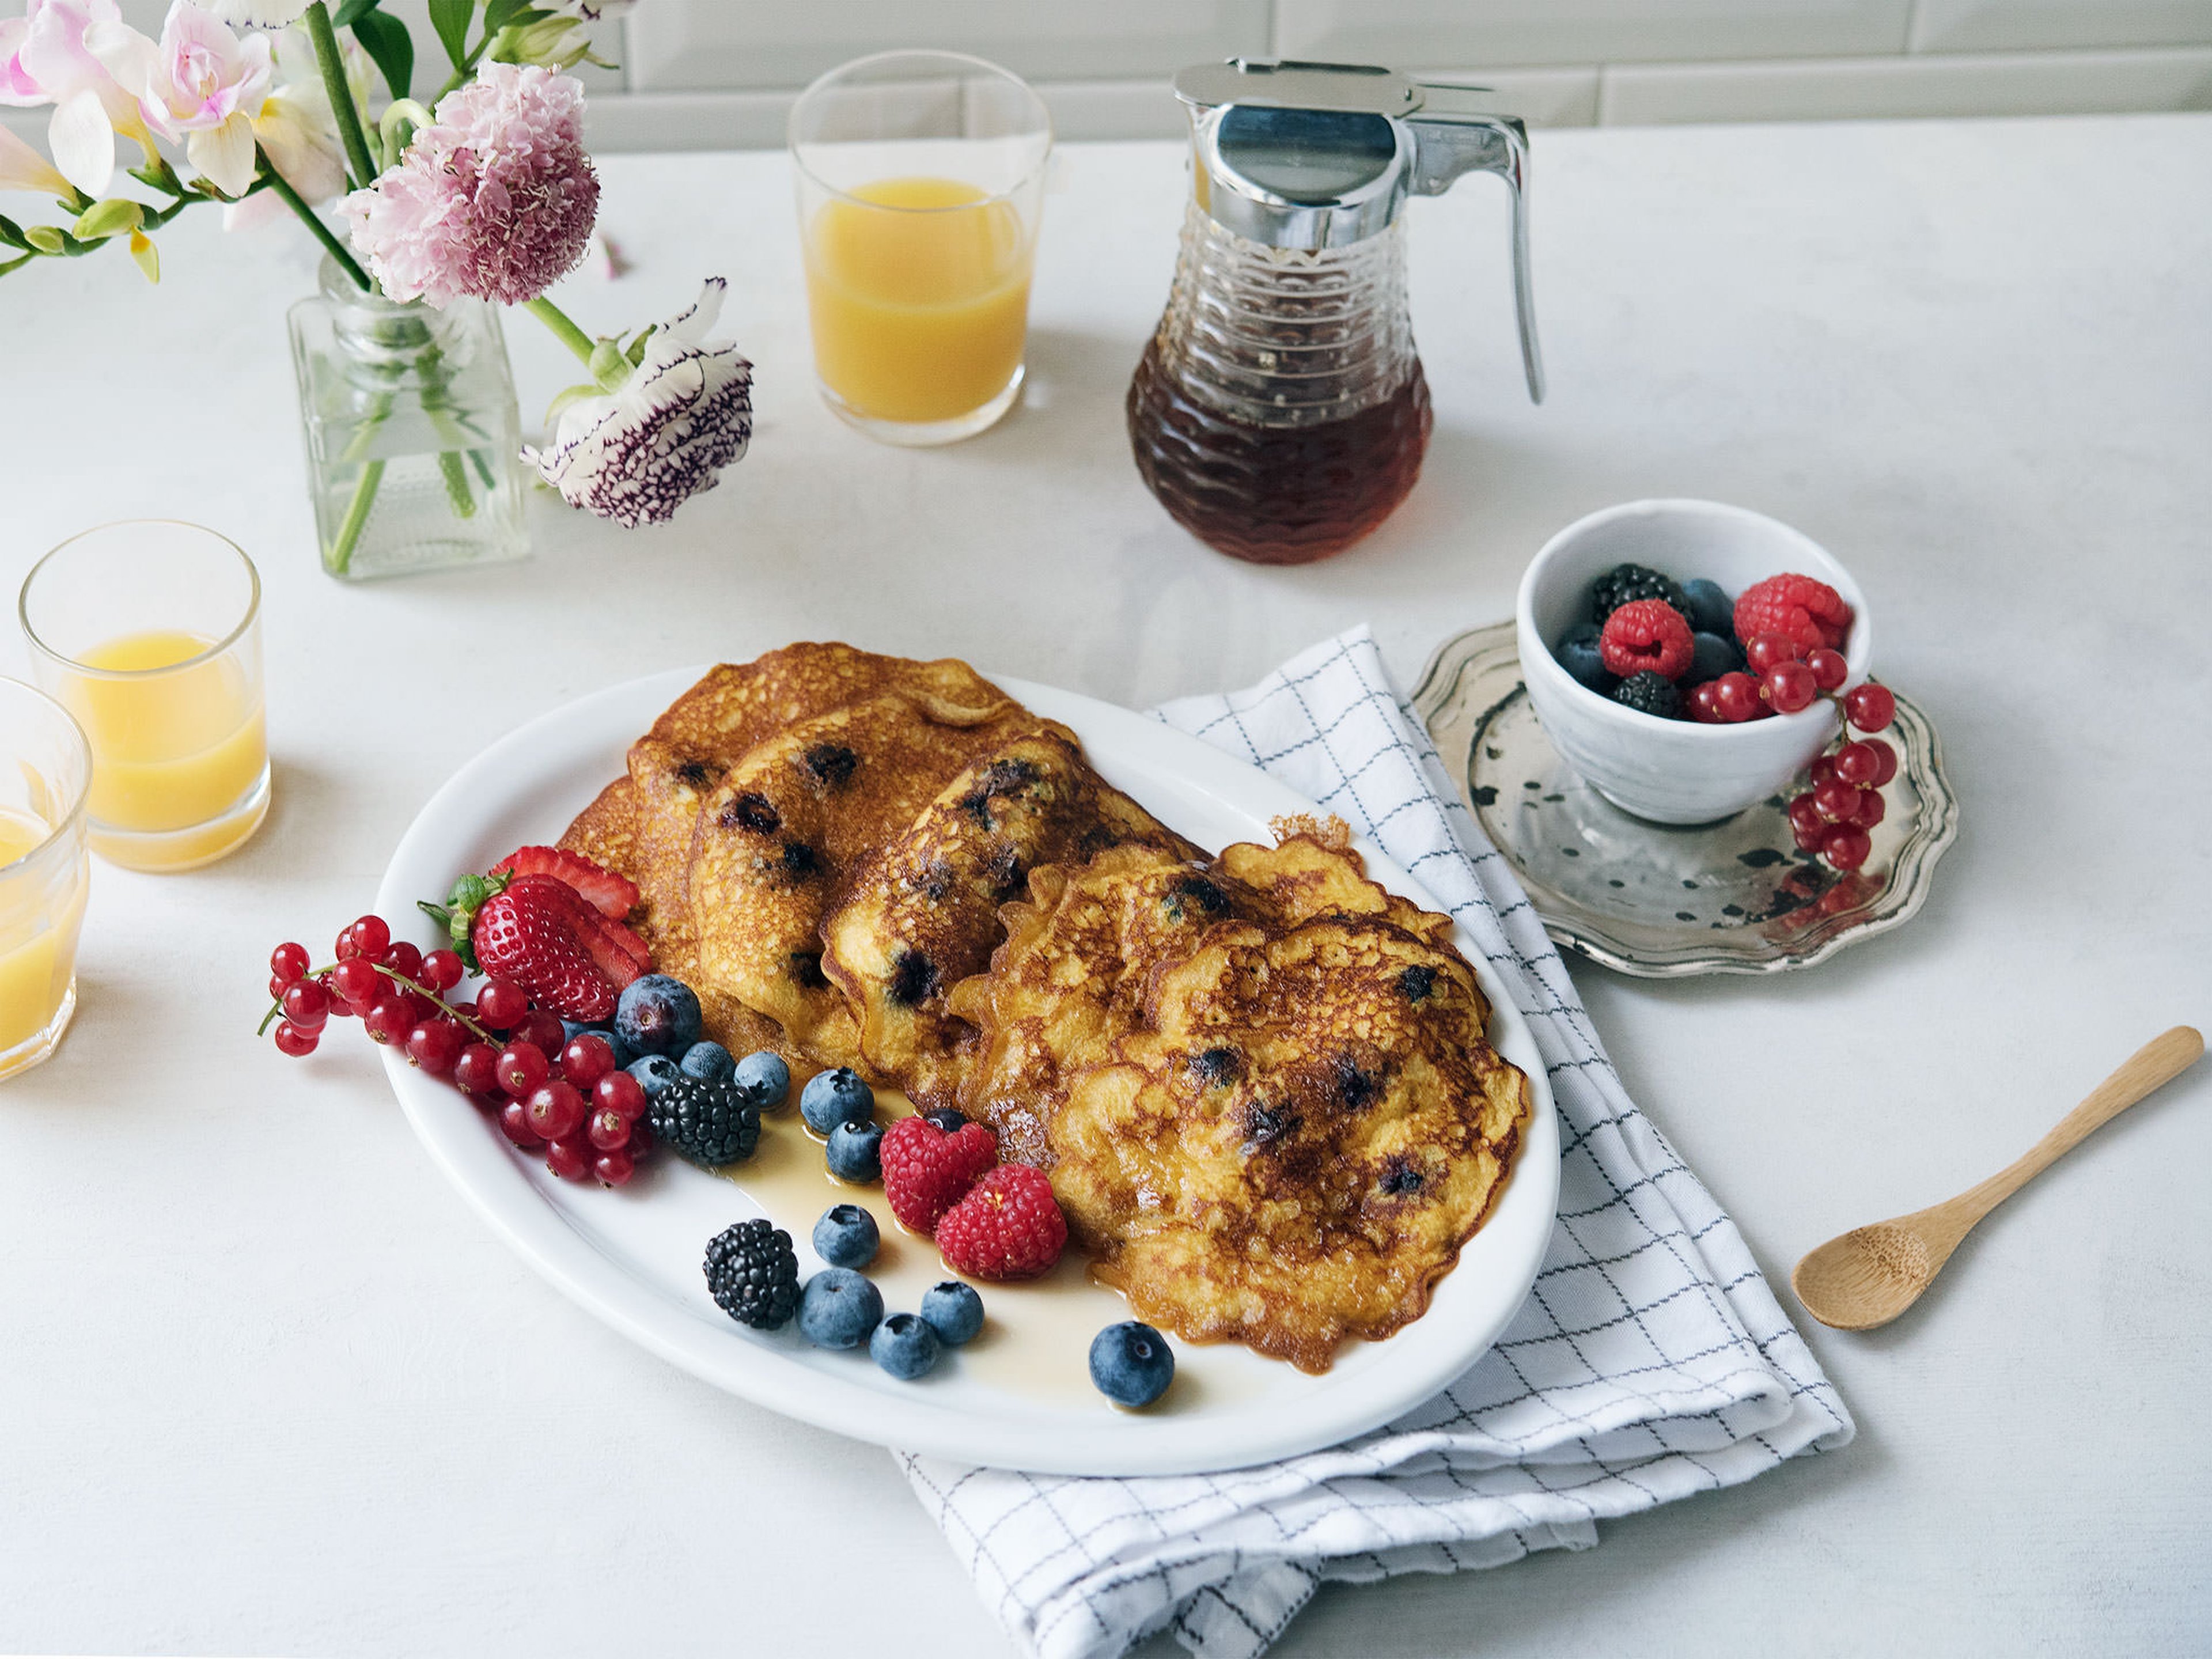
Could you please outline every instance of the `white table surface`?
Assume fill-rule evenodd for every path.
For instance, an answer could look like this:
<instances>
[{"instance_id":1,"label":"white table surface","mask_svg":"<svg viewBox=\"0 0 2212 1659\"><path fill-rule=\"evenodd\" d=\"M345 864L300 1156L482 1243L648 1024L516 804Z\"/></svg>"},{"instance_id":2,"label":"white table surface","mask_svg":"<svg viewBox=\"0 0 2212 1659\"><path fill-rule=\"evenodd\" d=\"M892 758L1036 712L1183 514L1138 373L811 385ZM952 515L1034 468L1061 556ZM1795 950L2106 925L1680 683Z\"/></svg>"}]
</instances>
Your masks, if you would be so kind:
<instances>
[{"instance_id":1,"label":"white table surface","mask_svg":"<svg viewBox=\"0 0 2212 1659\"><path fill-rule=\"evenodd\" d=\"M1577 969L1630 1087L1735 1216L1771 1276L1834 1231L1944 1197L2011 1158L2141 1041L2176 1021L2212 1022L2212 116L1544 133L1535 142L1535 258L1553 401L1524 404L1509 319L1499 194L1487 180L1413 207L1413 308L1438 416L1421 486L1368 544L1316 568L1261 571L1196 547L1153 506L1126 458L1120 394L1167 289L1182 185L1174 146L1070 146L1047 212L1025 407L987 438L939 453L879 449L836 423L811 392L784 161L775 155L610 159L603 222L636 269L562 290L589 328L665 315L710 271L733 279L727 323L760 365L753 455L668 528L629 535L534 501L535 562L493 574L345 588L316 569L281 313L310 283L304 243L173 227L156 292L120 256L46 265L0 282L0 584L75 529L138 513L198 519L239 538L265 574L276 811L252 848L212 872L163 879L96 867L77 1022L58 1060L0 1091L0 1650L387 1655L1001 1653L1007 1646L883 1452L725 1398L626 1343L551 1291L491 1236L418 1151L356 1030L296 1065L253 1039L269 948L289 936L319 948L366 902L416 806L461 760L527 716L629 675L813 637L973 660L1130 703L1247 683L1299 646L1365 617L1409 684L1442 636L1505 616L1522 564L1553 529L1605 502L1673 493L1741 501L1800 525L1851 567L1880 614L1881 669L1932 714L1963 805L1963 832L1920 919L1808 973L1656 984ZM1614 1526L1595 1553L1321 1595L1279 1649L1305 1656L2187 1652L2211 1645L2212 1067L2112 1126L1984 1227L1916 1312L1877 1334L1808 1334L1861 1425L1849 1450ZM528 419L569 374L541 329L509 323Z\"/></svg>"}]
</instances>

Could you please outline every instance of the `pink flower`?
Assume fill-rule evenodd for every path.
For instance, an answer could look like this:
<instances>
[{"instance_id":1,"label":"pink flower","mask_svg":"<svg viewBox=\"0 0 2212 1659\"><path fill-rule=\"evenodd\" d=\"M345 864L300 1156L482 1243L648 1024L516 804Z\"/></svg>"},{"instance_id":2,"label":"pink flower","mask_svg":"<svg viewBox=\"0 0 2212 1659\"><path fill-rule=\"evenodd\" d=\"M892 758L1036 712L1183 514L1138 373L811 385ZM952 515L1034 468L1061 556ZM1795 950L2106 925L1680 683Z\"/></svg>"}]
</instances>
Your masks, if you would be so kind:
<instances>
[{"instance_id":1,"label":"pink flower","mask_svg":"<svg viewBox=\"0 0 2212 1659\"><path fill-rule=\"evenodd\" d=\"M191 163L224 194L240 197L252 183L257 166L252 124L269 93L273 71L269 38L257 33L242 40L213 15L191 0L178 0L167 16L159 44L118 23L98 22L86 32L86 45L120 86L135 96L144 121L163 139L183 142Z\"/></svg>"},{"instance_id":2,"label":"pink flower","mask_svg":"<svg viewBox=\"0 0 2212 1659\"><path fill-rule=\"evenodd\" d=\"M580 137L583 88L576 80L535 67L495 63L484 65L477 81L443 99L433 123L417 131L398 165L341 203L354 242L389 295L400 301L421 297L441 307L463 295L513 305L533 299L581 261L594 220L599 185Z\"/></svg>"},{"instance_id":3,"label":"pink flower","mask_svg":"<svg viewBox=\"0 0 2212 1659\"><path fill-rule=\"evenodd\" d=\"M29 0L24 17L0 21L0 104L24 106L54 105L47 137L58 168L77 188L94 197L104 193L113 174L115 136L119 132L150 145L151 139L133 97L119 87L88 46L87 35L98 28L122 29L115 0Z\"/></svg>"},{"instance_id":4,"label":"pink flower","mask_svg":"<svg viewBox=\"0 0 2212 1659\"><path fill-rule=\"evenodd\" d=\"M744 456L751 434L751 366L731 342L703 339L719 313L727 284L719 276L708 281L698 302L651 333L640 364L612 394L572 402L561 413L554 441L544 451L526 449L525 457L569 504L629 527L667 520L685 500L717 484L719 471Z\"/></svg>"}]
</instances>

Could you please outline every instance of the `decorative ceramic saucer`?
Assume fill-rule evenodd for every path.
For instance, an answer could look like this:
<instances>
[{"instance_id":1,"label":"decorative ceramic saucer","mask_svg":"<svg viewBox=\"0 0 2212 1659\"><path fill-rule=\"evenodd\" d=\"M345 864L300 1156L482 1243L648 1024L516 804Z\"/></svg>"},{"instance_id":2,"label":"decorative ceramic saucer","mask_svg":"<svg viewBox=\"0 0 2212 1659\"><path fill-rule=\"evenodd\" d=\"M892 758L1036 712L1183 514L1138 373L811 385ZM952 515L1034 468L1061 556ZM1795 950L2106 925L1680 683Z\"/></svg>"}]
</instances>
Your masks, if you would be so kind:
<instances>
[{"instance_id":1,"label":"decorative ceramic saucer","mask_svg":"<svg viewBox=\"0 0 2212 1659\"><path fill-rule=\"evenodd\" d=\"M1670 977L1722 972L1771 972L1809 965L1911 918L1925 901L1936 863L1957 835L1957 805L1943 772L1938 738L1924 714L1900 694L1888 738L1899 752L1899 773L1885 788L1886 817L1871 833L1873 852L1861 872L1841 876L1796 848L1781 795L1717 823L1678 828L1646 822L1616 808L1583 782L1553 750L1533 712L1522 680L1512 623L1463 632L1439 647L1412 699L1485 833L1512 866L1552 938L1563 947L1633 975Z\"/></svg>"}]
</instances>

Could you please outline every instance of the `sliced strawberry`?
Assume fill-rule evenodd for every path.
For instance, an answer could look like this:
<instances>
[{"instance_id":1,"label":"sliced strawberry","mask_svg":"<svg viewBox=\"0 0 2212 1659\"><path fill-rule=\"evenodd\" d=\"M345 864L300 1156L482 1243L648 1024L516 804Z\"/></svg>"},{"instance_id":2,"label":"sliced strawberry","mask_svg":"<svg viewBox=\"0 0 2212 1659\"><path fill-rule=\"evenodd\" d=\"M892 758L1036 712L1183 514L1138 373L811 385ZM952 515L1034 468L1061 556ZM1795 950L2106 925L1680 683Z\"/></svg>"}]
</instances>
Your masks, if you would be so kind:
<instances>
[{"instance_id":1,"label":"sliced strawberry","mask_svg":"<svg viewBox=\"0 0 2212 1659\"><path fill-rule=\"evenodd\" d=\"M519 848L492 868L491 876L505 874L546 876L562 882L584 896L590 905L605 917L620 921L640 902L640 890L635 883L582 855L566 849L543 846L527 846Z\"/></svg>"},{"instance_id":2,"label":"sliced strawberry","mask_svg":"<svg viewBox=\"0 0 2212 1659\"><path fill-rule=\"evenodd\" d=\"M594 926L582 920L596 915L573 888L551 877L526 875L514 877L503 890L485 898L476 910L469 933L482 972L515 982L539 1007L566 1018L584 1021L605 1020L613 1013L620 986L637 975L634 970L620 981L601 964L602 957L622 954L608 950Z\"/></svg>"},{"instance_id":3,"label":"sliced strawberry","mask_svg":"<svg viewBox=\"0 0 2212 1659\"><path fill-rule=\"evenodd\" d=\"M599 971L620 990L652 968L651 953L641 939L622 921L608 918L592 907L576 889L551 877L520 876L514 878L514 886L550 882L555 887L567 890L563 895L575 937Z\"/></svg>"}]
</instances>

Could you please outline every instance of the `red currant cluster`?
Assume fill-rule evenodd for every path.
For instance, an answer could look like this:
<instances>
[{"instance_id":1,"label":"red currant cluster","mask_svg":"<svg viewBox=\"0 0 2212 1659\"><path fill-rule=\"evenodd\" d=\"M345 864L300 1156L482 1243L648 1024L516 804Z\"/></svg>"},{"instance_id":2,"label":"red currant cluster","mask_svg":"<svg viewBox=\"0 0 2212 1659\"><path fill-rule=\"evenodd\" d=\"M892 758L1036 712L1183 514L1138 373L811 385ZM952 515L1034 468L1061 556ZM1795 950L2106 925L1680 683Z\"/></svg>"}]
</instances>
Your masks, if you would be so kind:
<instances>
[{"instance_id":1,"label":"red currant cluster","mask_svg":"<svg viewBox=\"0 0 2212 1659\"><path fill-rule=\"evenodd\" d=\"M1857 871L1871 853L1871 830L1883 820L1887 805L1880 790L1896 775L1899 761L1892 744L1872 735L1854 738L1846 730L1832 750L1818 757L1808 770L1810 788L1792 799L1787 811L1797 846L1842 872ZM1849 729L1869 734L1886 729L1895 716L1895 698L1887 687L1869 681L1838 699Z\"/></svg>"},{"instance_id":2,"label":"red currant cluster","mask_svg":"<svg viewBox=\"0 0 2212 1659\"><path fill-rule=\"evenodd\" d=\"M481 1105L495 1110L502 1133L524 1152L544 1152L549 1170L567 1180L593 1176L610 1187L625 1183L652 1143L644 1091L636 1079L616 1065L614 1048L604 1036L583 1031L570 1038L561 1018L537 1006L518 984L495 976L483 980L473 1001L446 1000L465 976L459 955L443 948L424 954L410 943L392 940L387 921L368 915L340 932L331 967L313 969L305 947L288 941L272 951L270 991L276 1004L264 1019L281 1052L298 1058L313 1053L331 1018L359 1018L372 1041L403 1046L411 1063L433 1076L446 1078Z\"/></svg>"},{"instance_id":3,"label":"red currant cluster","mask_svg":"<svg viewBox=\"0 0 2212 1659\"><path fill-rule=\"evenodd\" d=\"M1745 659L1750 672L1735 671L1690 689L1688 702L1691 718L1703 724L1740 723L1776 714L1794 714L1810 707L1823 693L1834 693L1848 677L1847 661L1840 651L1824 647L1808 649L1785 632L1766 632L1756 635L1746 644Z\"/></svg>"}]
</instances>

